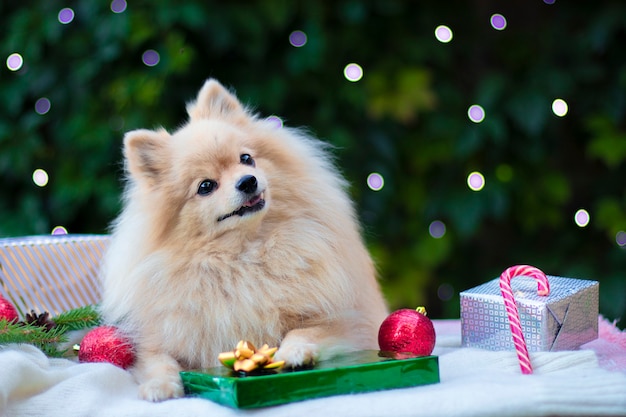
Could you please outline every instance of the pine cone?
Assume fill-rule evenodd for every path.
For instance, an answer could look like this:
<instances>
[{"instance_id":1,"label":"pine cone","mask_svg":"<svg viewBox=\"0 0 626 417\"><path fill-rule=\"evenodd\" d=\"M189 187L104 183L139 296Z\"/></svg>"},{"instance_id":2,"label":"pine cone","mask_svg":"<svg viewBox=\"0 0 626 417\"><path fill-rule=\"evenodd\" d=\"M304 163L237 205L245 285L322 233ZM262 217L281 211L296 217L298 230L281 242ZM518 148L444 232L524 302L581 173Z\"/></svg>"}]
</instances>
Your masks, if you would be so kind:
<instances>
[{"instance_id":1,"label":"pine cone","mask_svg":"<svg viewBox=\"0 0 626 417\"><path fill-rule=\"evenodd\" d=\"M33 310L30 312L25 315L25 323L41 327L45 327L46 331L49 331L56 326L55 322L48 317L50 316L48 312L43 312L45 313L38 314Z\"/></svg>"}]
</instances>

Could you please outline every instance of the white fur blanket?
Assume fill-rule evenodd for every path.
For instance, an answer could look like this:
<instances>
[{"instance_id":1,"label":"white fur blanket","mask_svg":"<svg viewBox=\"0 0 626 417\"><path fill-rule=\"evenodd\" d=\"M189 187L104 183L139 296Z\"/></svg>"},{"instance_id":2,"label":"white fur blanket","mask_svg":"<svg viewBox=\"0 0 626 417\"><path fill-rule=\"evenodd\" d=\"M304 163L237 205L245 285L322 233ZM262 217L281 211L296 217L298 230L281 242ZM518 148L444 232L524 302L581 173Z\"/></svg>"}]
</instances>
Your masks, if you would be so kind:
<instances>
[{"instance_id":1,"label":"white fur blanket","mask_svg":"<svg viewBox=\"0 0 626 417\"><path fill-rule=\"evenodd\" d=\"M521 375L515 352L492 352L474 349L460 348L460 321L435 321L438 339L435 354L439 355L441 383L426 386L353 395L329 397L255 410L235 410L198 398L177 399L154 404L137 399L137 386L129 373L109 364L80 364L64 359L49 359L32 346L16 345L0 347L0 415L9 417L28 416L65 417L130 416L163 417L182 416L234 416L247 415L275 417L310 416L446 416L626 416L626 335L601 318L600 339L586 345L579 351L533 353L531 357L535 373L531 375Z\"/></svg>"}]
</instances>

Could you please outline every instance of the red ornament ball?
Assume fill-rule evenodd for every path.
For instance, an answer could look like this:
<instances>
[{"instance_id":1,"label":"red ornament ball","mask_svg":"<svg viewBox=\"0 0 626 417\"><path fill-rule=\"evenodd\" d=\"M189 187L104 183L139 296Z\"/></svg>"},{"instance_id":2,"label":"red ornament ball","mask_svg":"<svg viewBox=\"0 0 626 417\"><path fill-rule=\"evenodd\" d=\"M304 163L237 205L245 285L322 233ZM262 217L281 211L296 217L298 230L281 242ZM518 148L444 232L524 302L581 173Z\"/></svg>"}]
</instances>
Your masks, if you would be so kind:
<instances>
[{"instance_id":1,"label":"red ornament ball","mask_svg":"<svg viewBox=\"0 0 626 417\"><path fill-rule=\"evenodd\" d=\"M422 306L415 310L409 309L404 309L398 310L392 313L384 320L379 329L378 339L380 350L385 353L398 357L414 357L431 355L435 345L436 337L434 327L431 320L426 315L426 311Z\"/></svg>"},{"instance_id":2,"label":"red ornament ball","mask_svg":"<svg viewBox=\"0 0 626 417\"><path fill-rule=\"evenodd\" d=\"M84 337L79 347L78 356L80 362L108 362L124 369L129 368L135 361L134 349L129 339L120 334L119 330L113 326L100 326L89 331Z\"/></svg>"},{"instance_id":3,"label":"red ornament ball","mask_svg":"<svg viewBox=\"0 0 626 417\"><path fill-rule=\"evenodd\" d=\"M19 321L19 316L17 310L13 304L9 301L4 298L5 297L0 296L0 320L5 320L9 323L13 323Z\"/></svg>"}]
</instances>

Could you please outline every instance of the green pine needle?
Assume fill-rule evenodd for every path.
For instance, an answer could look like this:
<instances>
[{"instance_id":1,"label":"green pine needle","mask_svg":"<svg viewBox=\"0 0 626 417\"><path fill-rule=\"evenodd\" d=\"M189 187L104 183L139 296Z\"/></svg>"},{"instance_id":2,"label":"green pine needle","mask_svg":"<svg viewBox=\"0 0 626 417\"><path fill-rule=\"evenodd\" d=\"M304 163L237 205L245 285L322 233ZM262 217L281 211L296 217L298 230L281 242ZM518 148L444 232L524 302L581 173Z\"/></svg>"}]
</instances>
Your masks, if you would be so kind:
<instances>
[{"instance_id":1,"label":"green pine needle","mask_svg":"<svg viewBox=\"0 0 626 417\"><path fill-rule=\"evenodd\" d=\"M77 308L60 314L52 319L58 327L64 326L67 331L82 330L87 328L94 327L100 324L100 317L95 307L96 306L84 306L86 307Z\"/></svg>"}]
</instances>

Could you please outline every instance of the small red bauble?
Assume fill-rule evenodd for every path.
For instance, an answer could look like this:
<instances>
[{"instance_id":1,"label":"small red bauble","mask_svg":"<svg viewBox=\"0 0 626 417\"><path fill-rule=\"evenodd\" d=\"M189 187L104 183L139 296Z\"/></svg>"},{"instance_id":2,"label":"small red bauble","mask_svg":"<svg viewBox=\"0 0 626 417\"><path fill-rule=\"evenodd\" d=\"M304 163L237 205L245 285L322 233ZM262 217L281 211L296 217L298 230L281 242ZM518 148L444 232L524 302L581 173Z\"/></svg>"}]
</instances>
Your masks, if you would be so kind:
<instances>
[{"instance_id":1,"label":"small red bauble","mask_svg":"<svg viewBox=\"0 0 626 417\"><path fill-rule=\"evenodd\" d=\"M431 320L426 315L426 311L423 307L419 307L415 310L409 309L404 309L398 310L392 313L384 320L379 329L378 339L380 350L385 354L396 357L414 357L431 355L435 345L436 337L434 327Z\"/></svg>"},{"instance_id":2,"label":"small red bauble","mask_svg":"<svg viewBox=\"0 0 626 417\"><path fill-rule=\"evenodd\" d=\"M18 313L16 309L12 303L1 296L0 297L0 320L5 320L9 323L13 323L18 321L19 317Z\"/></svg>"},{"instance_id":3,"label":"small red bauble","mask_svg":"<svg viewBox=\"0 0 626 417\"><path fill-rule=\"evenodd\" d=\"M108 362L124 369L129 368L134 362L134 350L130 340L120 334L117 328L110 326L100 326L89 331L84 337L79 347L78 356L80 362Z\"/></svg>"}]
</instances>

